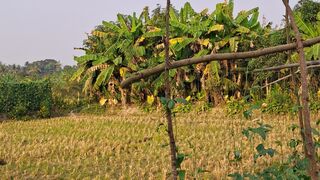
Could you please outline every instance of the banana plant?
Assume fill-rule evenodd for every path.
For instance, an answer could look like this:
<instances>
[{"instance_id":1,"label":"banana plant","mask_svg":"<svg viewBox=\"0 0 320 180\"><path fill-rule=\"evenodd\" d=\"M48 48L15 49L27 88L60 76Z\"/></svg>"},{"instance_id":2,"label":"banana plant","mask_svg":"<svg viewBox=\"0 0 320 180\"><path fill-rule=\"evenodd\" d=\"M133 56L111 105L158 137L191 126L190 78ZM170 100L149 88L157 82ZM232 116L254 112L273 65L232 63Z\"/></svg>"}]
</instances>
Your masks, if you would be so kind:
<instances>
[{"instance_id":1,"label":"banana plant","mask_svg":"<svg viewBox=\"0 0 320 180\"><path fill-rule=\"evenodd\" d=\"M149 8L145 8L138 18L135 13L131 16L126 16L118 14L116 22L105 22L95 28L88 37L84 44L85 55L75 58L79 66L78 70L74 75L73 79L86 79L84 90L98 94L104 98L111 92L116 92L122 96L125 92L118 86L119 82L123 80L131 74L144 69L152 67L164 62L164 44L163 40L165 29L162 21L164 15L159 6L150 17ZM247 11L242 11L234 19L233 14L233 0L228 2L217 4L216 9L213 13L209 13L207 8L197 13L188 2L178 11L173 8L170 11L170 24L171 28L170 45L170 56L171 60L178 61L185 58L198 57L217 52L236 52L242 48L251 48L260 26L258 19L259 12L257 8ZM229 79L228 73L221 72L223 66L216 62L214 63L193 65L176 70L170 70L170 77L172 80L172 89L175 96L188 96L193 94L202 90L210 94L209 89L204 87L210 80L203 81L204 76L218 81L215 85L218 91L223 87L226 93L232 88L237 87L234 85L238 80ZM157 95L163 93L163 79L161 74L132 85L131 92L138 101L145 101L148 95ZM118 97L117 94L109 97Z\"/></svg>"},{"instance_id":2,"label":"banana plant","mask_svg":"<svg viewBox=\"0 0 320 180\"><path fill-rule=\"evenodd\" d=\"M142 41L140 37L144 33L142 18L137 18L135 14L132 16L126 16L119 14L117 14L118 19L116 23L104 21L102 26L100 26L93 31L92 32L85 44L89 50L87 50L85 56L75 57L75 59L79 66L79 70L74 75L73 79L75 79L83 77L87 79L84 90L90 89L99 92L107 92L108 81L112 78L119 83L122 80L126 77L126 73L130 71L139 71L139 63L144 60L145 50L144 46L140 45Z\"/></svg>"},{"instance_id":3,"label":"banana plant","mask_svg":"<svg viewBox=\"0 0 320 180\"><path fill-rule=\"evenodd\" d=\"M320 36L320 11L317 15L317 21L313 23L315 24L310 24L306 22L304 22L300 13L295 13L294 16L296 22L299 29L302 33L302 37L304 40L307 39L316 37ZM320 57L320 44L317 44L310 47L306 48L305 49L306 59L309 60L318 60ZM297 59L297 55L295 53L294 55L294 59Z\"/></svg>"}]
</instances>

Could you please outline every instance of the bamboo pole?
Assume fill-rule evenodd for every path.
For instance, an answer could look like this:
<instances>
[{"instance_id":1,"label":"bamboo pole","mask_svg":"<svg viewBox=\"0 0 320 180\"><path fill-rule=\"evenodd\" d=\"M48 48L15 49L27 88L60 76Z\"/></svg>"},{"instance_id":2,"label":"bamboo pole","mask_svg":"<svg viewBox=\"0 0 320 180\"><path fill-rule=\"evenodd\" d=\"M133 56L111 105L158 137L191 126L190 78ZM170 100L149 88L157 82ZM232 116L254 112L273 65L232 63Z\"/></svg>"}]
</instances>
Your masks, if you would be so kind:
<instances>
[{"instance_id":1,"label":"bamboo pole","mask_svg":"<svg viewBox=\"0 0 320 180\"><path fill-rule=\"evenodd\" d=\"M304 128L305 142L306 153L306 157L309 161L309 174L312 180L316 180L320 177L318 177L318 172L317 163L315 155L315 148L312 136L312 130L310 121L309 96L308 92L307 75L308 74L307 69L307 65L305 60L305 56L303 48L304 48L299 30L296 24L294 19L292 10L290 6L289 5L288 0L282 0L286 8L291 24L292 29L295 33L295 37L297 41L297 51L299 56L301 75L301 84L302 90L301 99Z\"/></svg>"},{"instance_id":2,"label":"bamboo pole","mask_svg":"<svg viewBox=\"0 0 320 180\"><path fill-rule=\"evenodd\" d=\"M177 166L177 155L176 146L173 128L172 115L171 109L166 105L165 105L167 124L168 127L167 131L169 139L170 148L171 164L173 179L177 180L178 175ZM170 3L171 5L170 0L167 0L166 15L165 17L166 21L166 30L165 43L164 41L165 47L165 95L166 99L170 99L170 88L169 71L170 67L169 44L169 19Z\"/></svg>"},{"instance_id":3,"label":"bamboo pole","mask_svg":"<svg viewBox=\"0 0 320 180\"><path fill-rule=\"evenodd\" d=\"M288 68L298 67L301 65L298 63L292 63L294 64L289 64L277 66L264 68L260 69L256 69L252 71L254 73L266 71L275 71ZM306 63L308 65L306 66L314 65L318 65L320 64L320 60L316 60L318 61L310 61Z\"/></svg>"}]
</instances>

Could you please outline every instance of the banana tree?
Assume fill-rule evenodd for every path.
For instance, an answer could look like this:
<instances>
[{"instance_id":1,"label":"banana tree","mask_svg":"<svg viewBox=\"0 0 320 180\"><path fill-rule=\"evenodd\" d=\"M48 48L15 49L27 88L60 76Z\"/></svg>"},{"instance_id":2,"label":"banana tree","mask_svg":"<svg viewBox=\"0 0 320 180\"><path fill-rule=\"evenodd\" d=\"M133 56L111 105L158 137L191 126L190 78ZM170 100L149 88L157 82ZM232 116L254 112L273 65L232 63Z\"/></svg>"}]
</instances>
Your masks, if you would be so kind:
<instances>
[{"instance_id":1,"label":"banana tree","mask_svg":"<svg viewBox=\"0 0 320 180\"><path fill-rule=\"evenodd\" d=\"M312 24L311 24L307 22L303 21L301 13L300 14L299 12L294 14L294 17L297 25L301 33L303 41L304 40L320 36L320 11L317 15L317 21ZM317 44L310 47L304 48L305 56L307 61L318 60L320 59L320 44ZM315 92L318 91L319 84L319 80L318 76L315 75L313 71L309 74L309 81L314 85L310 88ZM292 55L293 59L297 61L298 59L298 55L299 54L295 53Z\"/></svg>"},{"instance_id":2,"label":"banana tree","mask_svg":"<svg viewBox=\"0 0 320 180\"><path fill-rule=\"evenodd\" d=\"M317 15L317 21L312 24L305 22L302 19L302 17L300 13L295 13L294 16L295 19L298 27L299 29L302 33L302 37L304 40L320 36L320 11ZM320 57L320 44L317 44L310 47L306 48L305 49L306 59L309 60L318 60ZM296 55L293 56L296 57Z\"/></svg>"},{"instance_id":3,"label":"banana tree","mask_svg":"<svg viewBox=\"0 0 320 180\"><path fill-rule=\"evenodd\" d=\"M122 103L126 104L130 98L129 93L119 87L118 85L120 81L125 79L127 72L140 70L138 64L146 60L142 57L145 55L145 47L141 45L141 36L144 32L143 27L142 18L137 18L135 14L132 16L126 16L118 14L118 19L116 23L104 21L102 26L97 27L89 36L87 41L85 42L86 50L85 56L75 57L80 69L74 74L74 79L85 78L87 79L85 85L84 90L90 90L99 94L100 98L106 98L103 96L115 97L114 102L121 99ZM116 96L120 90L121 97ZM111 95L110 92L114 92Z\"/></svg>"},{"instance_id":4,"label":"banana tree","mask_svg":"<svg viewBox=\"0 0 320 180\"><path fill-rule=\"evenodd\" d=\"M212 33L211 37L214 43L214 52L233 52L242 51L254 48L254 41L257 37L258 33L261 28L260 24L258 20L259 12L259 8L254 8L250 10L246 11L240 11L236 17L233 17L233 12L234 4L233 0L230 0L229 3L221 3L216 5L216 10L210 15L216 20L216 24L210 28L208 33ZM243 77L243 73L234 71L238 68L242 68L239 66L246 66L246 63L240 62L237 63L230 61L225 60L220 66L224 69L224 73L221 79L222 83L225 93L235 92L237 96L240 96L240 88L241 90L243 85L242 81ZM210 67L212 64L209 64Z\"/></svg>"},{"instance_id":5,"label":"banana tree","mask_svg":"<svg viewBox=\"0 0 320 180\"><path fill-rule=\"evenodd\" d=\"M80 67L74 75L74 79L85 78L86 80L84 91L95 93L102 98L115 97L115 101L123 100L124 105L129 98L129 91L139 102L147 100L147 96L152 94L155 96L164 92L164 84L162 74L150 78L139 83L134 84L130 90L126 92L118 86L119 82L123 80L132 73L134 73L140 70L152 67L164 62L164 27L162 18L164 14L159 6L150 18L148 7L144 9L139 18L134 14L131 16L118 15L117 22L104 22L93 31L85 42L85 47L80 49L85 50L86 55L79 57L74 57ZM231 0L227 3L222 3L218 4L215 11L210 14L207 9L200 12L195 12L190 3L186 3L179 12L172 7L170 11L170 23L171 27L170 44L170 59L176 61L187 58L198 57L212 53L221 52L233 52L252 47L260 25L257 19L259 14L257 8L247 11L243 11L235 18L233 18L233 1ZM186 96L193 95L200 91L205 91L208 100L214 96L214 101L218 103L223 95L223 89L226 95L241 85L241 73L237 76L229 77L229 69L235 69L236 65L231 63L225 65L223 64L211 63L193 65L176 70L170 70L170 76L172 84L173 96ZM212 84L210 79L216 80L215 87L211 87ZM221 71L224 67L225 72Z\"/></svg>"}]
</instances>

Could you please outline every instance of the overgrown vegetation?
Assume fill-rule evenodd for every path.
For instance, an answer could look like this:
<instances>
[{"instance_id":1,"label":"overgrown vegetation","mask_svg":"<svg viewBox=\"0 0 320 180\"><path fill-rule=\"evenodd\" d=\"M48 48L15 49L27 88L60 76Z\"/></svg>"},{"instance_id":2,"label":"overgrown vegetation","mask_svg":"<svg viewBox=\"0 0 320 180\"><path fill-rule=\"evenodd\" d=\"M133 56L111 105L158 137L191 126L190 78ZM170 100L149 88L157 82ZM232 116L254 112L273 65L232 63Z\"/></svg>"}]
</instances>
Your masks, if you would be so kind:
<instances>
[{"instance_id":1,"label":"overgrown vegetation","mask_svg":"<svg viewBox=\"0 0 320 180\"><path fill-rule=\"evenodd\" d=\"M185 66L178 69L170 69L170 62L217 53L233 53L254 50L287 43L299 38L299 33L283 28L275 29L265 22L259 23L259 9L243 10L236 17L233 12L234 1L230 0L216 5L216 9L212 13L207 9L197 13L188 2L179 10L168 6L170 18L170 32L165 33L165 11L160 6L150 12L147 6L139 16L118 14L115 22L104 22L93 30L84 42L84 56L76 57L77 67L61 67L60 63L54 60L46 60L28 63L22 66L0 64L0 121L3 114L16 119L70 115L70 117L50 120L23 122L1 122L0 140L4 142L4 148L0 150L0 172L6 179L27 177L52 178L96 178L119 179L131 178L144 179L174 178L178 176L182 179L210 179L231 177L235 179L302 179L315 178L317 172L311 174L306 139L306 113L299 110L308 106L306 91L306 82L310 87L309 95L312 118L309 136L315 145L317 162L319 161L320 85L318 66L310 67L308 77L304 76L301 84L295 76L291 79L276 81L283 77L304 71L295 67L274 71L252 71L255 69L298 62L299 58L298 53L284 52L251 59L241 59L237 61L222 60ZM309 0L300 0L291 19L298 27L304 40L320 36L320 3ZM127 89L121 88L120 83L142 70L149 69L166 62L166 73L162 72L134 83ZM309 61L320 60L320 43L304 49L305 59ZM164 150L168 145L171 149L172 172L169 170L168 155ZM167 124L158 114L166 110ZM129 105L138 106L147 113L138 112ZM92 114L106 116L103 120ZM111 111L122 107L123 112ZM165 34L171 34L166 41ZM165 134L169 135L170 139L165 138ZM300 103L301 93L304 97ZM87 115L81 117L78 113Z\"/></svg>"},{"instance_id":2,"label":"overgrown vegetation","mask_svg":"<svg viewBox=\"0 0 320 180\"><path fill-rule=\"evenodd\" d=\"M22 118L28 116L42 117L43 118L50 117L51 113L52 103L51 86L49 82L45 80L43 81L34 81L30 82L22 81L0 81L0 114L2 113L6 114L10 118Z\"/></svg>"}]
</instances>

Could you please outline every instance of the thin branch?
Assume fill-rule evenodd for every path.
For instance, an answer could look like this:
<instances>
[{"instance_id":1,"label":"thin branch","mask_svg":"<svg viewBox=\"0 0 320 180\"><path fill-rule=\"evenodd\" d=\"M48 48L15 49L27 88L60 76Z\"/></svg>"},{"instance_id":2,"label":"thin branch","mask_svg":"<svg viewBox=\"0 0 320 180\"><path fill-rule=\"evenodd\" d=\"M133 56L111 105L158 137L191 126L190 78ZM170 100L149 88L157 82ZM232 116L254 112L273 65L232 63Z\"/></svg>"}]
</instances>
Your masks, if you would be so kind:
<instances>
[{"instance_id":1,"label":"thin branch","mask_svg":"<svg viewBox=\"0 0 320 180\"><path fill-rule=\"evenodd\" d=\"M277 53L289 50L295 49L297 45L296 43L291 43L289 44L276 46L263 49L261 49L253 51L233 53L218 53L204 56L197 58L190 58L171 62L170 67L170 69L173 69L189 65L212 61L231 60L251 58L253 58L270 54ZM163 72L165 69L165 63L163 63L152 68L146 69L139 72L133 74L132 76L121 82L121 87L125 88L129 86L131 84L140 80L159 73ZM320 43L320 36L315 38L304 41L303 44L306 47L311 46L315 44Z\"/></svg>"}]
</instances>

